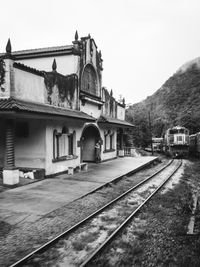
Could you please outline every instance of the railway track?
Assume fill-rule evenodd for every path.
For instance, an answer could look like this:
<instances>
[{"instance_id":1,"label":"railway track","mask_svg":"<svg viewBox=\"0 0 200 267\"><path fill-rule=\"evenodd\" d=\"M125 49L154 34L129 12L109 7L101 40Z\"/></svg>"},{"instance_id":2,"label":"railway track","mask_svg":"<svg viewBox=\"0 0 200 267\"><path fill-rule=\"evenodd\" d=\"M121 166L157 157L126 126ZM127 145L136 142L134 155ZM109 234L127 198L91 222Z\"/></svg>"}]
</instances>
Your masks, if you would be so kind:
<instances>
[{"instance_id":1,"label":"railway track","mask_svg":"<svg viewBox=\"0 0 200 267\"><path fill-rule=\"evenodd\" d=\"M172 160L172 161L155 173L146 179L130 189L101 208L89 216L55 238L29 254L17 262L11 265L11 267L18 266L87 266L96 256L96 255L102 251L104 247L108 245L113 239L130 221L142 207L146 202L150 200L153 195L169 180L182 164L182 161L178 160Z\"/></svg>"}]
</instances>

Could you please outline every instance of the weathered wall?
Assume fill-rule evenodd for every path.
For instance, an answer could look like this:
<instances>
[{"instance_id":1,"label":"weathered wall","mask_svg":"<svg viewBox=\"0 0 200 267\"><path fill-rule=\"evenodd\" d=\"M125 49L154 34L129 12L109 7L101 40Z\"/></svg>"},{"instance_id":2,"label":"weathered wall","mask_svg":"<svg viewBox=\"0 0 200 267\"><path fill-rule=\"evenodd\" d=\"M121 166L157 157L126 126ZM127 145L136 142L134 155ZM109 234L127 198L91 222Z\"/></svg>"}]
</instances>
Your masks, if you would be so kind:
<instances>
[{"instance_id":1,"label":"weathered wall","mask_svg":"<svg viewBox=\"0 0 200 267\"><path fill-rule=\"evenodd\" d=\"M4 135L5 137L4 121L1 117L0 119L0 167L3 167L4 159L5 144L5 140Z\"/></svg>"},{"instance_id":2,"label":"weathered wall","mask_svg":"<svg viewBox=\"0 0 200 267\"><path fill-rule=\"evenodd\" d=\"M102 108L102 115L108 116L109 117L116 118L121 120L125 120L125 107L122 107L115 99L112 95L112 91L111 90L110 94L106 88L102 88L102 100L105 102Z\"/></svg>"},{"instance_id":3,"label":"weathered wall","mask_svg":"<svg viewBox=\"0 0 200 267\"><path fill-rule=\"evenodd\" d=\"M117 151L116 150L111 152L102 153L101 159L103 160L101 161L104 161L116 158L117 156Z\"/></svg>"},{"instance_id":4,"label":"weathered wall","mask_svg":"<svg viewBox=\"0 0 200 267\"><path fill-rule=\"evenodd\" d=\"M47 90L46 90L43 77L26 71L21 70L17 68L14 68L14 74L15 88L14 95L15 97L23 100L39 102L40 103L45 103L47 98Z\"/></svg>"},{"instance_id":5,"label":"weathered wall","mask_svg":"<svg viewBox=\"0 0 200 267\"><path fill-rule=\"evenodd\" d=\"M109 117L116 118L117 116L117 103L113 96L112 95L112 91L109 93L107 89L103 88L102 91L102 100L105 102L102 109L102 115L108 116Z\"/></svg>"},{"instance_id":6,"label":"weathered wall","mask_svg":"<svg viewBox=\"0 0 200 267\"><path fill-rule=\"evenodd\" d=\"M78 109L79 104L78 101L78 79L76 74L64 76L54 71L51 72L45 73L44 78L45 87L47 95L45 99L45 103L52 105L57 106L73 109Z\"/></svg>"},{"instance_id":7,"label":"weathered wall","mask_svg":"<svg viewBox=\"0 0 200 267\"><path fill-rule=\"evenodd\" d=\"M117 118L121 120L125 120L125 108L119 105L117 105Z\"/></svg>"},{"instance_id":8,"label":"weathered wall","mask_svg":"<svg viewBox=\"0 0 200 267\"><path fill-rule=\"evenodd\" d=\"M87 37L81 38L81 42L82 50L81 48L80 67L80 77L81 87L80 89L93 95L100 96L101 94L102 73L103 68L102 67L102 62L101 53L97 51L97 48L93 39L89 36Z\"/></svg>"},{"instance_id":9,"label":"weathered wall","mask_svg":"<svg viewBox=\"0 0 200 267\"><path fill-rule=\"evenodd\" d=\"M99 118L101 114L101 110L98 109L98 105L97 104L89 103L91 102L86 102L85 105L80 105L80 110L83 112L87 113L89 115L94 117L95 118Z\"/></svg>"},{"instance_id":10,"label":"weathered wall","mask_svg":"<svg viewBox=\"0 0 200 267\"><path fill-rule=\"evenodd\" d=\"M79 141L81 136L83 125L85 123L78 121L73 122L75 121L68 119L70 120L60 121L49 121L47 122L46 135L46 175L49 175L55 173L66 171L68 170L68 167L75 167L79 165L80 163L80 147L77 147L77 141ZM63 125L64 126L69 129L69 133L72 133L74 130L76 133L74 143L75 156L78 158L74 159L69 159L61 161L53 162L52 163L53 157L53 134L54 130L56 130L61 133Z\"/></svg>"},{"instance_id":11,"label":"weathered wall","mask_svg":"<svg viewBox=\"0 0 200 267\"><path fill-rule=\"evenodd\" d=\"M3 78L4 82L2 83L1 81L0 88L0 98L7 98L11 96L12 96L14 88L14 82L13 65L13 61L10 59L4 59L2 62L4 63L0 65L1 69L0 71L3 71L4 79Z\"/></svg>"},{"instance_id":12,"label":"weathered wall","mask_svg":"<svg viewBox=\"0 0 200 267\"><path fill-rule=\"evenodd\" d=\"M103 143L101 147L101 160L103 161L115 158L117 157L117 131L116 127L101 127L100 130L101 137L103 141ZM107 131L110 130L113 132L114 132L113 139L113 147L114 151L106 151L105 153L105 146L104 141L105 143L104 132Z\"/></svg>"},{"instance_id":13,"label":"weathered wall","mask_svg":"<svg viewBox=\"0 0 200 267\"><path fill-rule=\"evenodd\" d=\"M91 40L93 39L89 39L87 40L86 41L86 62L91 62L92 60L93 65L96 66L96 47L93 41Z\"/></svg>"},{"instance_id":14,"label":"weathered wall","mask_svg":"<svg viewBox=\"0 0 200 267\"><path fill-rule=\"evenodd\" d=\"M74 109L78 109L78 81L76 75L72 75L64 76L54 71L50 72L44 74L44 77L31 72L31 68L23 67L25 69L21 69L17 67L14 67L14 89L12 95L17 98L28 101L33 101L35 102L48 104L56 106L69 108Z\"/></svg>"},{"instance_id":15,"label":"weathered wall","mask_svg":"<svg viewBox=\"0 0 200 267\"><path fill-rule=\"evenodd\" d=\"M19 62L26 65L39 70L43 71L43 70L48 72L52 71L52 68L53 60L56 59L57 67L57 72L58 72L64 75L68 75L73 73L80 74L78 73L79 67L78 69L79 63L79 56L73 55L64 55L60 56L54 56L39 58L27 59L19 60Z\"/></svg>"}]
</instances>

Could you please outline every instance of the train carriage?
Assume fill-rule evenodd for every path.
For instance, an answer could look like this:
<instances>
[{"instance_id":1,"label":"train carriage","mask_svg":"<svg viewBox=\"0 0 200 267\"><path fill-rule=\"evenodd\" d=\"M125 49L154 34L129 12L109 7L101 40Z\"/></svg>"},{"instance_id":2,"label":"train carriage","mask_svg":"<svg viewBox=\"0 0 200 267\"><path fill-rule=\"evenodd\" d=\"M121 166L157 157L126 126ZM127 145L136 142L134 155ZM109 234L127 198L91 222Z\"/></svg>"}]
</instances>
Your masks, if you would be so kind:
<instances>
[{"instance_id":1,"label":"train carriage","mask_svg":"<svg viewBox=\"0 0 200 267\"><path fill-rule=\"evenodd\" d=\"M157 138L153 137L152 139L152 143L153 151L158 152L162 152L163 146L163 138Z\"/></svg>"},{"instance_id":2,"label":"train carriage","mask_svg":"<svg viewBox=\"0 0 200 267\"><path fill-rule=\"evenodd\" d=\"M174 126L176 127L169 128L166 132L164 140L164 147L165 153L173 157L188 157L189 151L189 131L187 128L179 126Z\"/></svg>"},{"instance_id":3,"label":"train carriage","mask_svg":"<svg viewBox=\"0 0 200 267\"><path fill-rule=\"evenodd\" d=\"M197 150L197 140L196 136L197 138L196 134L193 134L189 136L189 152L191 156L196 156Z\"/></svg>"},{"instance_id":4,"label":"train carriage","mask_svg":"<svg viewBox=\"0 0 200 267\"><path fill-rule=\"evenodd\" d=\"M200 132L198 132L198 133L190 135L189 138L189 152L191 156L194 156L199 157L200 155Z\"/></svg>"}]
</instances>

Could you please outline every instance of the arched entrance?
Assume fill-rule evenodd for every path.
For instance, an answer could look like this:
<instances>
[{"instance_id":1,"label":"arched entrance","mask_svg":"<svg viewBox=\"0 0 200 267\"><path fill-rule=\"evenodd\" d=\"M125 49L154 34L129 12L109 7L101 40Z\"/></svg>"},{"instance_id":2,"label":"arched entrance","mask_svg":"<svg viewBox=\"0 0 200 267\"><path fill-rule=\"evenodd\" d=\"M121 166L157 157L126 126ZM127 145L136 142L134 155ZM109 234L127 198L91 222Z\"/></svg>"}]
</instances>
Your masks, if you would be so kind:
<instances>
[{"instance_id":1,"label":"arched entrance","mask_svg":"<svg viewBox=\"0 0 200 267\"><path fill-rule=\"evenodd\" d=\"M95 143L102 139L101 138L100 135L99 130L95 125L92 124L88 125L83 129L83 131L81 139L81 161L86 162L95 162L96 157L95 154Z\"/></svg>"}]
</instances>

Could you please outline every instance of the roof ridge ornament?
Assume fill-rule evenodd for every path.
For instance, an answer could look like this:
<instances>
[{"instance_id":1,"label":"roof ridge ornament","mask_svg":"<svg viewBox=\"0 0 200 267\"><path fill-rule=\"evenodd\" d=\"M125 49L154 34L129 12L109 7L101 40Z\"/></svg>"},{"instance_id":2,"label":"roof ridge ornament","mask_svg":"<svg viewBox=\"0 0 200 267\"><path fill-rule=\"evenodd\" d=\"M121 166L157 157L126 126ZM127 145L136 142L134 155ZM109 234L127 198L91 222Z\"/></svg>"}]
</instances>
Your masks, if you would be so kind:
<instances>
[{"instance_id":1,"label":"roof ridge ornament","mask_svg":"<svg viewBox=\"0 0 200 267\"><path fill-rule=\"evenodd\" d=\"M9 37L6 47L6 52L7 54L11 54L12 50L10 38Z\"/></svg>"},{"instance_id":2,"label":"roof ridge ornament","mask_svg":"<svg viewBox=\"0 0 200 267\"><path fill-rule=\"evenodd\" d=\"M78 33L76 29L75 36L75 41L78 41Z\"/></svg>"},{"instance_id":3,"label":"roof ridge ornament","mask_svg":"<svg viewBox=\"0 0 200 267\"><path fill-rule=\"evenodd\" d=\"M52 70L55 72L56 72L57 66L56 59L54 58L52 66Z\"/></svg>"}]
</instances>

